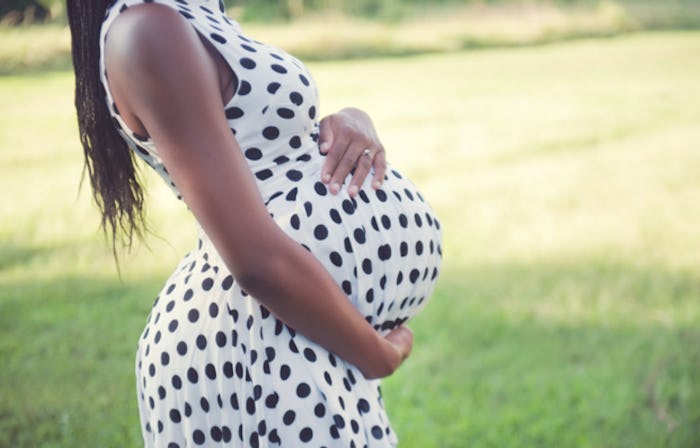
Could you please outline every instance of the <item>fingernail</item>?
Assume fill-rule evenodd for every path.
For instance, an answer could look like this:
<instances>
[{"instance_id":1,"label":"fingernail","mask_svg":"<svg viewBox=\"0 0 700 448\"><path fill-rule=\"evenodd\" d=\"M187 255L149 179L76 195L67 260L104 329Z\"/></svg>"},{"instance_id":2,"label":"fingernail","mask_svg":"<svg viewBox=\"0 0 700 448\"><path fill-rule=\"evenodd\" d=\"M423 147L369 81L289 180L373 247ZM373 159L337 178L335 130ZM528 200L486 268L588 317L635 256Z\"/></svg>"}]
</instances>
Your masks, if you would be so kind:
<instances>
[{"instance_id":1,"label":"fingernail","mask_svg":"<svg viewBox=\"0 0 700 448\"><path fill-rule=\"evenodd\" d=\"M378 189L381 188L381 182L379 181L375 181L373 185L374 189Z\"/></svg>"},{"instance_id":2,"label":"fingernail","mask_svg":"<svg viewBox=\"0 0 700 448\"><path fill-rule=\"evenodd\" d=\"M332 176L328 173L324 173L326 174L323 174L322 179L325 183L328 183L330 181L331 177Z\"/></svg>"},{"instance_id":3,"label":"fingernail","mask_svg":"<svg viewBox=\"0 0 700 448\"><path fill-rule=\"evenodd\" d=\"M319 148L321 152L327 152L328 148L329 148L329 144L326 142L322 142L324 143L321 143Z\"/></svg>"},{"instance_id":4,"label":"fingernail","mask_svg":"<svg viewBox=\"0 0 700 448\"><path fill-rule=\"evenodd\" d=\"M338 193L340 190L340 185L337 183L333 183L330 188L332 193Z\"/></svg>"},{"instance_id":5,"label":"fingernail","mask_svg":"<svg viewBox=\"0 0 700 448\"><path fill-rule=\"evenodd\" d=\"M350 196L355 196L358 192L358 187L355 185L351 185L348 190Z\"/></svg>"}]
</instances>

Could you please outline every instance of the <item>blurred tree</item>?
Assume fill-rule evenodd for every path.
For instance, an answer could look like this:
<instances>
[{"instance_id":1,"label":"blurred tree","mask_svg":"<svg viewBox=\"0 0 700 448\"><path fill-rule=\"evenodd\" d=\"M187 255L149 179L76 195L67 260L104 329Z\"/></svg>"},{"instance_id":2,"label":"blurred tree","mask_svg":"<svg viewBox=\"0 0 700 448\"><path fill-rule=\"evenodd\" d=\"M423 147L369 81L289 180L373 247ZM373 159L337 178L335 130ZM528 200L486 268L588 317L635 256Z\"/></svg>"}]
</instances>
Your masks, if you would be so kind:
<instances>
[{"instance_id":1,"label":"blurred tree","mask_svg":"<svg viewBox=\"0 0 700 448\"><path fill-rule=\"evenodd\" d=\"M48 2L43 2L39 0L3 0L0 4L0 24L17 25L27 23L32 23L43 22L50 19L50 10L48 6Z\"/></svg>"},{"instance_id":2,"label":"blurred tree","mask_svg":"<svg viewBox=\"0 0 700 448\"><path fill-rule=\"evenodd\" d=\"M280 0L281 5L284 9L283 8L284 15L288 17L293 18L301 16L304 12L304 0Z\"/></svg>"}]
</instances>

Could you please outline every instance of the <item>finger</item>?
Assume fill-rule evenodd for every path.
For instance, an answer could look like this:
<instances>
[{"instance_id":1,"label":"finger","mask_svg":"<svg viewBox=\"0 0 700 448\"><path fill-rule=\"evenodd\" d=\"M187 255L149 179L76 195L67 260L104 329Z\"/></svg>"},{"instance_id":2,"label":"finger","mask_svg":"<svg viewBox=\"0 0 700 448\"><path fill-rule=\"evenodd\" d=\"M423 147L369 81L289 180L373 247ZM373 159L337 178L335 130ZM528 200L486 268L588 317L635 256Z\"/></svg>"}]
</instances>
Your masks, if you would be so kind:
<instances>
[{"instance_id":1,"label":"finger","mask_svg":"<svg viewBox=\"0 0 700 448\"><path fill-rule=\"evenodd\" d=\"M337 193L347 176L355 166L362 152L365 148L365 146L357 143L358 142L353 142L344 153L338 162L334 169L330 183L330 189L333 194Z\"/></svg>"},{"instance_id":2,"label":"finger","mask_svg":"<svg viewBox=\"0 0 700 448\"><path fill-rule=\"evenodd\" d=\"M372 162L374 169L374 174L372 184L374 189L378 189L382 186L387 168L386 158L383 146L377 153L374 158Z\"/></svg>"},{"instance_id":3,"label":"finger","mask_svg":"<svg viewBox=\"0 0 700 448\"><path fill-rule=\"evenodd\" d=\"M368 148L365 148L357 160L350 184L348 188L348 192L351 197L354 197L359 191L372 166L375 152Z\"/></svg>"},{"instance_id":4,"label":"finger","mask_svg":"<svg viewBox=\"0 0 700 448\"><path fill-rule=\"evenodd\" d=\"M328 116L321 120L319 124L319 149L322 154L327 154L330 148L333 143L333 136L334 138L332 123L332 117Z\"/></svg>"},{"instance_id":5,"label":"finger","mask_svg":"<svg viewBox=\"0 0 700 448\"><path fill-rule=\"evenodd\" d=\"M328 148L325 161L322 170L322 180L326 183L331 183L331 179L338 166L348 149L350 142L341 132L333 143Z\"/></svg>"}]
</instances>

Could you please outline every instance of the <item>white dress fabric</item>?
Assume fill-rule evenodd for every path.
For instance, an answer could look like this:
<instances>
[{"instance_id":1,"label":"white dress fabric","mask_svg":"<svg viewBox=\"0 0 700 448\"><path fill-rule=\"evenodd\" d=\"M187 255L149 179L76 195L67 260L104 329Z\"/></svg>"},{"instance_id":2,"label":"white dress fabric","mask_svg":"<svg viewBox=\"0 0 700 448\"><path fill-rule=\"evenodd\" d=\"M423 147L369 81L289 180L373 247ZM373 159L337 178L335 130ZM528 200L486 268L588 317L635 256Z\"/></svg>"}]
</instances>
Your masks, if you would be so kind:
<instances>
[{"instance_id":1,"label":"white dress fabric","mask_svg":"<svg viewBox=\"0 0 700 448\"><path fill-rule=\"evenodd\" d=\"M136 362L138 400L144 444L148 447L235 446L266 447L392 447L398 443L384 408L378 381L368 379L355 367L285 325L254 298L241 289L201 228L197 247L185 256L156 299L138 344ZM372 190L369 176L357 198L350 198L345 191L333 196L319 178L324 159L318 148L318 96L312 77L301 62L280 50L246 37L236 22L227 17L222 2L215 0L118 0L109 7L102 28L100 49L113 20L125 9L140 3L159 3L175 9L224 57L238 79L235 96L222 109L257 181L262 200L280 228L320 260L350 300L376 330L384 334L417 314L431 294L441 265L441 225L412 182L390 167L381 190ZM116 126L134 152L158 172L180 197L152 141L134 134L121 119L109 92L102 54L100 69L106 96Z\"/></svg>"}]
</instances>

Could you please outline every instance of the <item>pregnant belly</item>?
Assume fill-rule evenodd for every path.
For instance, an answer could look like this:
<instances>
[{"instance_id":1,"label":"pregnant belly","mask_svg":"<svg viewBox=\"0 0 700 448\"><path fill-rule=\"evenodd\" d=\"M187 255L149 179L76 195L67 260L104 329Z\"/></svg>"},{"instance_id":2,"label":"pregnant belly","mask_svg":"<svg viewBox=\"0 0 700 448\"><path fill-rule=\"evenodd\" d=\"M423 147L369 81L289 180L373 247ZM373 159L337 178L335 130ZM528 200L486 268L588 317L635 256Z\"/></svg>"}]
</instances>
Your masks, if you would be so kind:
<instances>
[{"instance_id":1,"label":"pregnant belly","mask_svg":"<svg viewBox=\"0 0 700 448\"><path fill-rule=\"evenodd\" d=\"M277 223L284 231L314 254L327 269L355 306L375 328L384 333L414 316L430 297L440 268L441 254L441 234L440 225L431 208L410 181L394 170L390 170L382 189L376 191L369 187L369 180L357 197L351 199L345 191L332 196L323 184L314 180L296 184L269 202L268 207Z\"/></svg>"}]
</instances>

